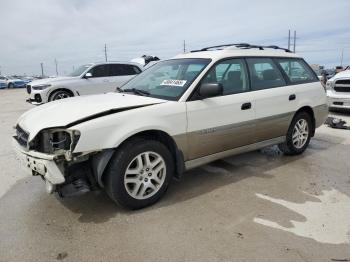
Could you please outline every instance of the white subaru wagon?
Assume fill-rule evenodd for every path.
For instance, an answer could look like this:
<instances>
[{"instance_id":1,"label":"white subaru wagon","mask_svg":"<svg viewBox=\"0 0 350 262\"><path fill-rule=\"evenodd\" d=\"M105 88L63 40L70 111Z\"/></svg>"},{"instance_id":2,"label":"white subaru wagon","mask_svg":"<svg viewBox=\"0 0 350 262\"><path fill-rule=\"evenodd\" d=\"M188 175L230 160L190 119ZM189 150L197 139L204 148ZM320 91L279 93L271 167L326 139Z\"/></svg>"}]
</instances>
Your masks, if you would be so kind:
<instances>
[{"instance_id":1,"label":"white subaru wagon","mask_svg":"<svg viewBox=\"0 0 350 262\"><path fill-rule=\"evenodd\" d=\"M114 93L64 99L35 108L23 114L17 122L14 144L19 159L31 174L44 179L48 193L57 192L61 197L74 195L97 189L104 189L112 200L126 208L136 209L151 205L162 197L173 178L180 178L185 171L218 159L276 144L287 155L301 154L307 147L317 128L326 120L328 110L325 90L309 65L300 56L275 46L256 46L244 44L212 47L179 55L172 59L159 62L134 78Z\"/></svg>"},{"instance_id":2,"label":"white subaru wagon","mask_svg":"<svg viewBox=\"0 0 350 262\"><path fill-rule=\"evenodd\" d=\"M70 97L103 93L115 91L116 88L122 85L136 75L142 72L143 68L140 64L131 62L104 62L102 63L91 63L83 65L79 67L67 76L62 77L48 78L33 81L26 85L27 92L29 96L27 102L37 105Z\"/></svg>"}]
</instances>

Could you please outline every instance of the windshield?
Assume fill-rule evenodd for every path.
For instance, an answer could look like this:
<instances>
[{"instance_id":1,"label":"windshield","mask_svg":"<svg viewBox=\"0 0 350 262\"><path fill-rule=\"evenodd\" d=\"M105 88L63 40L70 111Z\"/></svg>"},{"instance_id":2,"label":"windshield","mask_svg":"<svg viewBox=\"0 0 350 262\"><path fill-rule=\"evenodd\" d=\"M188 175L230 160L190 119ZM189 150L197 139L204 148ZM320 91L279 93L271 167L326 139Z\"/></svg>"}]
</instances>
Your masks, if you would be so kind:
<instances>
[{"instance_id":1,"label":"windshield","mask_svg":"<svg viewBox=\"0 0 350 262\"><path fill-rule=\"evenodd\" d=\"M78 68L68 75L69 76L75 77L79 76L89 68L91 67L91 64L85 64L87 65L83 65Z\"/></svg>"},{"instance_id":2,"label":"windshield","mask_svg":"<svg viewBox=\"0 0 350 262\"><path fill-rule=\"evenodd\" d=\"M123 90L127 91L132 89L136 89L150 96L170 100L178 100L204 68L210 63L211 59L199 59L176 59L159 62L143 72L121 87L121 91Z\"/></svg>"}]
</instances>

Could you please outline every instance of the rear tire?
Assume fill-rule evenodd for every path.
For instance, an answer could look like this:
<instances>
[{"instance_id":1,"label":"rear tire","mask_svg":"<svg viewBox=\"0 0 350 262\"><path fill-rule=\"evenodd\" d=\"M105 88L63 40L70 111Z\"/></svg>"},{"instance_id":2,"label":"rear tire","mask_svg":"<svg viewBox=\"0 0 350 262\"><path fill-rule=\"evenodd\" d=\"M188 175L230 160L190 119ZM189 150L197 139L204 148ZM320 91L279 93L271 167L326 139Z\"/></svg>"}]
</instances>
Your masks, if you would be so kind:
<instances>
[{"instance_id":1,"label":"rear tire","mask_svg":"<svg viewBox=\"0 0 350 262\"><path fill-rule=\"evenodd\" d=\"M309 144L311 138L312 128L313 128L310 114L303 112L299 112L293 119L287 132L286 139L285 143L279 144L279 148L284 154L289 155L297 155L303 153L306 149Z\"/></svg>"},{"instance_id":2,"label":"rear tire","mask_svg":"<svg viewBox=\"0 0 350 262\"><path fill-rule=\"evenodd\" d=\"M14 84L13 83L9 83L8 86L9 89L13 89L14 88Z\"/></svg>"},{"instance_id":3,"label":"rear tire","mask_svg":"<svg viewBox=\"0 0 350 262\"><path fill-rule=\"evenodd\" d=\"M71 93L68 92L63 90L57 90L59 91L55 91L50 95L49 100L49 101L53 101L63 99L68 98L72 96Z\"/></svg>"},{"instance_id":4,"label":"rear tire","mask_svg":"<svg viewBox=\"0 0 350 262\"><path fill-rule=\"evenodd\" d=\"M106 171L104 179L105 189L110 198L120 206L130 209L139 209L156 203L165 193L171 181L174 171L174 161L170 152L166 146L158 141L137 138L129 141L122 145L116 152L112 158Z\"/></svg>"}]
</instances>

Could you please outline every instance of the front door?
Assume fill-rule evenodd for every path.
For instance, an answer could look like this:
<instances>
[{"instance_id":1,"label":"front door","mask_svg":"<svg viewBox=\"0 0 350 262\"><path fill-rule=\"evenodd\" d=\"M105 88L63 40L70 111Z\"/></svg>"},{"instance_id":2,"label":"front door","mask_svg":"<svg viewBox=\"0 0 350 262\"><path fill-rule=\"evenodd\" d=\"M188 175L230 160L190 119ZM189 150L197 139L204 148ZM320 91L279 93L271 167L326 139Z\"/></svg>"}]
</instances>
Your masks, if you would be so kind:
<instances>
[{"instance_id":1,"label":"front door","mask_svg":"<svg viewBox=\"0 0 350 262\"><path fill-rule=\"evenodd\" d=\"M80 95L85 95L103 93L110 92L111 90L112 82L111 84L111 79L109 75L109 66L108 64L106 65L97 65L88 71L92 74L92 77L79 79L81 82L76 88Z\"/></svg>"},{"instance_id":2,"label":"front door","mask_svg":"<svg viewBox=\"0 0 350 262\"><path fill-rule=\"evenodd\" d=\"M224 91L222 96L203 99L199 97L194 98L187 102L187 108L188 128L187 126L189 146L188 160L190 160L209 155L250 144L254 142L255 101L252 100L250 93L246 67L243 59L229 59L221 62L213 66L202 80L201 83L222 83Z\"/></svg>"}]
</instances>

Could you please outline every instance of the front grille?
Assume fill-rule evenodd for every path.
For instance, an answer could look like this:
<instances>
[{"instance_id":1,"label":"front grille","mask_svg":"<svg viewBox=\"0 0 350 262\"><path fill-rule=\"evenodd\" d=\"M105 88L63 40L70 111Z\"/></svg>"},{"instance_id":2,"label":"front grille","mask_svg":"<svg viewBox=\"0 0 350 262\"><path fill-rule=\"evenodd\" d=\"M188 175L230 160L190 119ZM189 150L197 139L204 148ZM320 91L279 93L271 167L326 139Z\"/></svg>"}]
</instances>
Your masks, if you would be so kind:
<instances>
[{"instance_id":1,"label":"front grille","mask_svg":"<svg viewBox=\"0 0 350 262\"><path fill-rule=\"evenodd\" d=\"M25 147L27 147L29 135L29 133L28 133L22 129L18 124L16 127L16 139L19 144Z\"/></svg>"},{"instance_id":2,"label":"front grille","mask_svg":"<svg viewBox=\"0 0 350 262\"><path fill-rule=\"evenodd\" d=\"M27 83L26 87L28 95L29 94L31 93L31 85L28 85Z\"/></svg>"},{"instance_id":3,"label":"front grille","mask_svg":"<svg viewBox=\"0 0 350 262\"><path fill-rule=\"evenodd\" d=\"M350 79L343 79L341 80L337 80L335 83L334 90L337 92L350 92Z\"/></svg>"}]
</instances>

